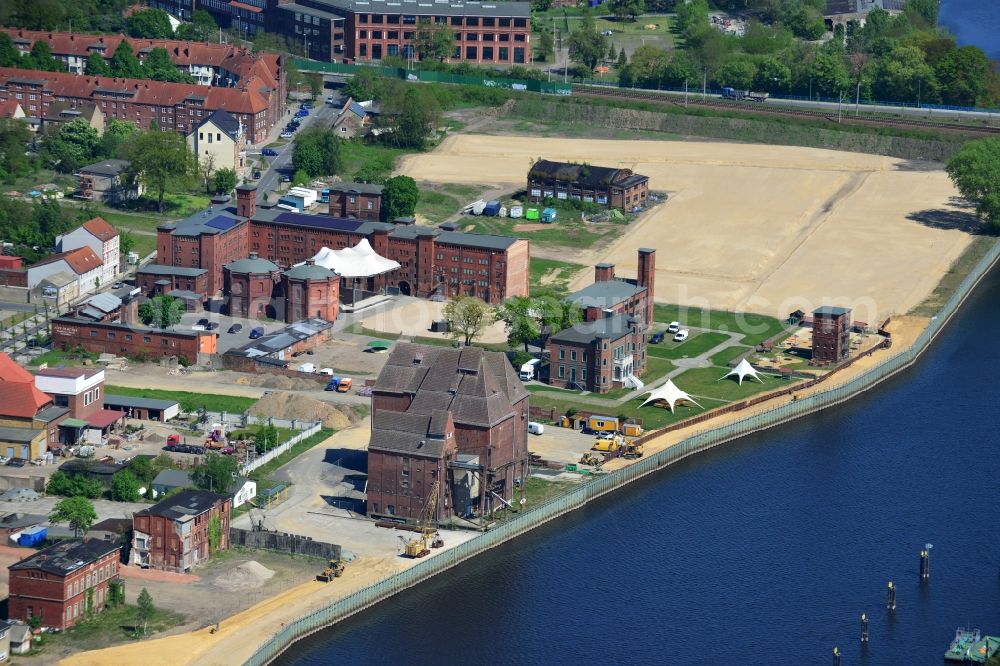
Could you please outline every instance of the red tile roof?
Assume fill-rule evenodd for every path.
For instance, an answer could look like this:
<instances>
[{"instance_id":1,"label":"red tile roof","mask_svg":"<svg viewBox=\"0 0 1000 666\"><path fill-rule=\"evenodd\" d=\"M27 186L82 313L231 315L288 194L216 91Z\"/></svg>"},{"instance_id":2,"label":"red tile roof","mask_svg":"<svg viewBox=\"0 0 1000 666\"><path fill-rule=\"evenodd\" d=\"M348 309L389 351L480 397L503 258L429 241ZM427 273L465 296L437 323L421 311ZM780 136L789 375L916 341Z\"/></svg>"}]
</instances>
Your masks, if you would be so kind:
<instances>
[{"instance_id":1,"label":"red tile roof","mask_svg":"<svg viewBox=\"0 0 1000 666\"><path fill-rule=\"evenodd\" d=\"M70 269L78 275L83 275L103 264L102 259L96 255L89 246L85 246L66 252L51 255L33 265L38 266L44 265L58 261L65 260Z\"/></svg>"},{"instance_id":2,"label":"red tile roof","mask_svg":"<svg viewBox=\"0 0 1000 666\"><path fill-rule=\"evenodd\" d=\"M246 89L202 86L191 84L160 82L147 80L84 76L68 73L29 71L0 67L0 85L6 85L10 79L29 79L45 81L43 88L52 92L53 96L90 100L98 89L109 90L129 95L128 102L162 107L179 106L190 96L205 97L204 108L211 111L222 109L231 113L257 113L268 109L267 102L259 92L262 83L258 78L245 82Z\"/></svg>"},{"instance_id":3,"label":"red tile roof","mask_svg":"<svg viewBox=\"0 0 1000 666\"><path fill-rule=\"evenodd\" d=\"M116 237L118 233L116 229L101 217L97 217L82 223L83 228L102 241L106 242Z\"/></svg>"},{"instance_id":4,"label":"red tile roof","mask_svg":"<svg viewBox=\"0 0 1000 666\"><path fill-rule=\"evenodd\" d=\"M33 418L40 408L52 402L52 398L36 388L34 384L34 378L31 374L16 363L5 353L0 353L0 414L22 418Z\"/></svg>"},{"instance_id":5,"label":"red tile roof","mask_svg":"<svg viewBox=\"0 0 1000 666\"><path fill-rule=\"evenodd\" d=\"M9 118L13 118L20 105L16 99L5 101L0 101L0 117Z\"/></svg>"},{"instance_id":6,"label":"red tile roof","mask_svg":"<svg viewBox=\"0 0 1000 666\"><path fill-rule=\"evenodd\" d=\"M87 420L90 425L96 428L102 429L112 424L121 419L125 416L125 413L121 411L109 410L103 410L89 417Z\"/></svg>"}]
</instances>

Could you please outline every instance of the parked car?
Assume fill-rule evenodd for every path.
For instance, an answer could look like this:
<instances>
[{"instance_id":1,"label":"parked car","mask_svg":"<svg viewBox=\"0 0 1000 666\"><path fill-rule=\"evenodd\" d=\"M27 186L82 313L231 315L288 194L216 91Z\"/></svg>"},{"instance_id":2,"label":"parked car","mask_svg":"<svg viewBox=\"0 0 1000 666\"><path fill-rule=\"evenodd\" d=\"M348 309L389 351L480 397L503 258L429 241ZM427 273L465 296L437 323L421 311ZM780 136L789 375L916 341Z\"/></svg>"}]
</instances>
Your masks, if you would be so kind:
<instances>
[{"instance_id":1,"label":"parked car","mask_svg":"<svg viewBox=\"0 0 1000 666\"><path fill-rule=\"evenodd\" d=\"M604 36L612 36L613 34L613 30L607 29L609 30L605 30L600 33Z\"/></svg>"},{"instance_id":2,"label":"parked car","mask_svg":"<svg viewBox=\"0 0 1000 666\"><path fill-rule=\"evenodd\" d=\"M333 104L334 102L334 98L331 94L330 96L327 96L325 101L326 101L327 104Z\"/></svg>"},{"instance_id":3,"label":"parked car","mask_svg":"<svg viewBox=\"0 0 1000 666\"><path fill-rule=\"evenodd\" d=\"M300 110L296 112L295 116L298 117L305 117L309 115L309 111L305 109L300 109Z\"/></svg>"},{"instance_id":4,"label":"parked car","mask_svg":"<svg viewBox=\"0 0 1000 666\"><path fill-rule=\"evenodd\" d=\"M262 175L261 171L257 170L255 170L253 174L253 179L258 180L262 177Z\"/></svg>"},{"instance_id":5,"label":"parked car","mask_svg":"<svg viewBox=\"0 0 1000 666\"><path fill-rule=\"evenodd\" d=\"M9 466L18 467L24 467L27 462L27 459L15 457L10 459L6 464Z\"/></svg>"},{"instance_id":6,"label":"parked car","mask_svg":"<svg viewBox=\"0 0 1000 666\"><path fill-rule=\"evenodd\" d=\"M679 322L673 321L668 325L667 332L670 333L676 333L680 330L681 326Z\"/></svg>"},{"instance_id":7,"label":"parked car","mask_svg":"<svg viewBox=\"0 0 1000 666\"><path fill-rule=\"evenodd\" d=\"M205 330L210 331L218 329L220 325L216 322L210 322L205 326Z\"/></svg>"},{"instance_id":8,"label":"parked car","mask_svg":"<svg viewBox=\"0 0 1000 666\"><path fill-rule=\"evenodd\" d=\"M251 330L249 337L251 339L256 339L262 337L265 333L265 329L262 327L256 327Z\"/></svg>"},{"instance_id":9,"label":"parked car","mask_svg":"<svg viewBox=\"0 0 1000 666\"><path fill-rule=\"evenodd\" d=\"M277 151L271 148L264 148L262 151L262 155L267 156L276 156L278 155Z\"/></svg>"},{"instance_id":10,"label":"parked car","mask_svg":"<svg viewBox=\"0 0 1000 666\"><path fill-rule=\"evenodd\" d=\"M119 289L123 287L124 286L122 282L121 281L117 281L113 284L112 288L115 289Z\"/></svg>"},{"instance_id":11,"label":"parked car","mask_svg":"<svg viewBox=\"0 0 1000 666\"><path fill-rule=\"evenodd\" d=\"M689 336L689 330L685 329L679 331L674 335L673 340L676 342L682 342L686 340Z\"/></svg>"},{"instance_id":12,"label":"parked car","mask_svg":"<svg viewBox=\"0 0 1000 666\"><path fill-rule=\"evenodd\" d=\"M238 333L243 329L242 324L238 323L234 323L228 330L229 335L230 334Z\"/></svg>"},{"instance_id":13,"label":"parked car","mask_svg":"<svg viewBox=\"0 0 1000 666\"><path fill-rule=\"evenodd\" d=\"M207 328L208 327L210 322L207 318L202 318L198 320L197 325L200 326Z\"/></svg>"},{"instance_id":14,"label":"parked car","mask_svg":"<svg viewBox=\"0 0 1000 666\"><path fill-rule=\"evenodd\" d=\"M658 332L653 334L650 338L649 342L652 344L659 344L663 342L665 335L663 332Z\"/></svg>"},{"instance_id":15,"label":"parked car","mask_svg":"<svg viewBox=\"0 0 1000 666\"><path fill-rule=\"evenodd\" d=\"M279 138L284 139L291 139L293 136L292 132L288 131L285 131L280 133Z\"/></svg>"},{"instance_id":16,"label":"parked car","mask_svg":"<svg viewBox=\"0 0 1000 666\"><path fill-rule=\"evenodd\" d=\"M536 435L542 435L544 431L544 427L543 424L536 422L528 422L528 433Z\"/></svg>"},{"instance_id":17,"label":"parked car","mask_svg":"<svg viewBox=\"0 0 1000 666\"><path fill-rule=\"evenodd\" d=\"M290 176L287 174L283 174L281 178L282 183L283 182L290 182L291 180Z\"/></svg>"}]
</instances>

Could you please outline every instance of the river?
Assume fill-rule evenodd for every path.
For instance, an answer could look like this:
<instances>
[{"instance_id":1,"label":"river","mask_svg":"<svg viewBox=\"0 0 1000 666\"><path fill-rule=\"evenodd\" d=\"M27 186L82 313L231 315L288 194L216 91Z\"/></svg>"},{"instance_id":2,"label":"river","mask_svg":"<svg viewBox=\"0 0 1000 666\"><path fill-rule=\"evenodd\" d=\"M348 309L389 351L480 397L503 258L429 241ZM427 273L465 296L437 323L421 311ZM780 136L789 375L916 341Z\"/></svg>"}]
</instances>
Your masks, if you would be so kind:
<instances>
[{"instance_id":1,"label":"river","mask_svg":"<svg viewBox=\"0 0 1000 666\"><path fill-rule=\"evenodd\" d=\"M954 34L961 45L971 44L980 47L991 60L1000 60L1000 3L995 0L940 0L939 25L946 27Z\"/></svg>"},{"instance_id":2,"label":"river","mask_svg":"<svg viewBox=\"0 0 1000 666\"><path fill-rule=\"evenodd\" d=\"M833 647L840 646L845 664L876 666L939 664L956 627L967 624L1000 634L1000 525L997 391L1000 271L992 272L915 367L843 405L689 459L489 553L292 647L281 662L306 666L335 663L372 664L544 663L549 664L827 664ZM931 542L931 583L922 587L918 580L919 549ZM888 580L898 587L898 608L892 615L883 608ZM859 646L859 616L865 611L871 619L869 648Z\"/></svg>"}]
</instances>

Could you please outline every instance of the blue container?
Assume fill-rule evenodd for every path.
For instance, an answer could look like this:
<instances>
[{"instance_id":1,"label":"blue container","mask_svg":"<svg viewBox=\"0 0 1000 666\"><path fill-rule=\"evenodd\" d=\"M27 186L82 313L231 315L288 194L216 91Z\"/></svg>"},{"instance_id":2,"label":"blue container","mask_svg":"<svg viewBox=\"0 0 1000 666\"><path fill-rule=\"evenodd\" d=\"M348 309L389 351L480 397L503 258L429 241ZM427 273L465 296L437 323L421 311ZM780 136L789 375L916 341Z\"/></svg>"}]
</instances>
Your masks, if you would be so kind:
<instances>
[{"instance_id":1,"label":"blue container","mask_svg":"<svg viewBox=\"0 0 1000 666\"><path fill-rule=\"evenodd\" d=\"M40 545L46 540L47 534L47 528L43 526L32 527L22 532L18 540L18 544L21 546L30 547Z\"/></svg>"},{"instance_id":2,"label":"blue container","mask_svg":"<svg viewBox=\"0 0 1000 666\"><path fill-rule=\"evenodd\" d=\"M482 215L487 216L497 216L502 206L500 201L490 201L483 207Z\"/></svg>"}]
</instances>

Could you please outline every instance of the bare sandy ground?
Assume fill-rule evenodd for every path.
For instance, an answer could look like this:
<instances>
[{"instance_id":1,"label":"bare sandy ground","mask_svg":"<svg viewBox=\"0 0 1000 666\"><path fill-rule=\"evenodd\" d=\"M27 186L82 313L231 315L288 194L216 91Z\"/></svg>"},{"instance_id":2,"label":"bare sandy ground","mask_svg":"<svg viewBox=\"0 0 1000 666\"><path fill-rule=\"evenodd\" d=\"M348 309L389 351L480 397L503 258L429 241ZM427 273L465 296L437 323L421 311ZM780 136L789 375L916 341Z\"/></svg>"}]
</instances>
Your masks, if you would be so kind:
<instances>
[{"instance_id":1,"label":"bare sandy ground","mask_svg":"<svg viewBox=\"0 0 1000 666\"><path fill-rule=\"evenodd\" d=\"M650 176L652 189L669 192L669 202L650 211L609 247L560 253L564 258L587 264L606 261L616 264L619 274L634 276L637 247L648 246L658 249L656 301L702 307L751 311L783 317L793 310L831 304L854 307L856 319L874 322L892 314L904 313L925 298L971 240L960 228L961 212L951 201L958 194L942 169L888 157L808 148L708 142L619 141L497 136L461 135L449 138L434 152L406 157L398 170L442 182L485 183L523 187L528 166L538 157L627 167ZM583 287L593 279L585 270L571 287Z\"/></svg>"},{"instance_id":2,"label":"bare sandy ground","mask_svg":"<svg viewBox=\"0 0 1000 666\"><path fill-rule=\"evenodd\" d=\"M443 319L444 303L421 300L410 300L399 306L378 312L362 320L362 326L372 330L393 333L397 332L403 335L443 339L449 339L449 334L433 332L429 330L433 321ZM507 339L503 323L497 322L485 327L477 340L486 343L501 343Z\"/></svg>"}]
</instances>

